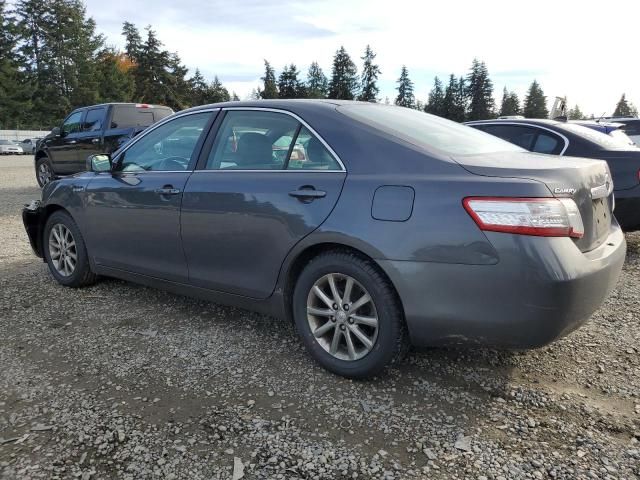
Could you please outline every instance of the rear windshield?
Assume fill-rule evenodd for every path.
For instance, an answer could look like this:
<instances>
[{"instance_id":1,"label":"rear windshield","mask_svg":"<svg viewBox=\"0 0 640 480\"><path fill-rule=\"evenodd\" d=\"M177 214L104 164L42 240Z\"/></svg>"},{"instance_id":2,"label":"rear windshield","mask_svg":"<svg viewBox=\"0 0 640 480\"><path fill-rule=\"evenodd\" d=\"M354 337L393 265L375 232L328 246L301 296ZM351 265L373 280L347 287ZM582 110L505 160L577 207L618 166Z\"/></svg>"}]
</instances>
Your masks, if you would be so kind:
<instances>
[{"instance_id":1,"label":"rear windshield","mask_svg":"<svg viewBox=\"0 0 640 480\"><path fill-rule=\"evenodd\" d=\"M160 120L174 113L169 107L137 107L134 105L115 105L113 115L111 122L111 128L147 127Z\"/></svg>"},{"instance_id":2,"label":"rear windshield","mask_svg":"<svg viewBox=\"0 0 640 480\"><path fill-rule=\"evenodd\" d=\"M437 150L448 155L478 154L494 152L513 151L524 152L525 150L513 144L494 136L476 129L448 120L416 110L402 107L369 104L341 105L338 111L362 123L366 124L397 137L407 142L418 146Z\"/></svg>"},{"instance_id":3,"label":"rear windshield","mask_svg":"<svg viewBox=\"0 0 640 480\"><path fill-rule=\"evenodd\" d=\"M636 150L637 147L626 142L622 142L619 138L615 138L611 136L587 127L569 123L562 124L562 129L566 130L579 136L595 144L604 150Z\"/></svg>"}]
</instances>

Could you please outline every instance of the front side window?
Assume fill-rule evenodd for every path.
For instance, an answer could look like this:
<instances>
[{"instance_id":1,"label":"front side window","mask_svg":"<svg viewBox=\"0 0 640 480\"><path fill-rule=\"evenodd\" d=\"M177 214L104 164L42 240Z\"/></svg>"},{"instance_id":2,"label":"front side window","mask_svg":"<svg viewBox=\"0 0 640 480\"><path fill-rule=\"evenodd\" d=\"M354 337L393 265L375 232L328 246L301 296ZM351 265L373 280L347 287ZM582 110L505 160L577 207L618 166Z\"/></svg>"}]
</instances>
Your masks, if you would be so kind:
<instances>
[{"instance_id":1,"label":"front side window","mask_svg":"<svg viewBox=\"0 0 640 480\"><path fill-rule=\"evenodd\" d=\"M79 132L80 130L82 115L83 111L79 111L71 114L64 122L62 128L62 134L67 135L73 133Z\"/></svg>"},{"instance_id":2,"label":"front side window","mask_svg":"<svg viewBox=\"0 0 640 480\"><path fill-rule=\"evenodd\" d=\"M87 114L83 123L83 131L88 131L92 132L102 130L102 125L103 119L105 115L105 109L99 108L101 109L92 109L88 110Z\"/></svg>"},{"instance_id":3,"label":"front side window","mask_svg":"<svg viewBox=\"0 0 640 480\"><path fill-rule=\"evenodd\" d=\"M146 134L129 148L119 157L116 169L125 172L164 171L180 171L188 169L194 154L195 147L204 129L211 117L211 112L203 112L179 117L164 124Z\"/></svg>"}]
</instances>

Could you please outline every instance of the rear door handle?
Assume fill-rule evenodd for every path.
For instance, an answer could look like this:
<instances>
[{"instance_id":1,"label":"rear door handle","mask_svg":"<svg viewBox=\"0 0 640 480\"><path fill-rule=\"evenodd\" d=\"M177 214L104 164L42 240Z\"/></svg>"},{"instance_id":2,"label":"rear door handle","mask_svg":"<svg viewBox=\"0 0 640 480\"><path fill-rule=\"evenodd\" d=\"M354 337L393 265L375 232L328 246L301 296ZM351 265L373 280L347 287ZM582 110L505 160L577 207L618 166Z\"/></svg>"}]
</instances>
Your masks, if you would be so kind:
<instances>
[{"instance_id":1,"label":"rear door handle","mask_svg":"<svg viewBox=\"0 0 640 480\"><path fill-rule=\"evenodd\" d=\"M100 139L98 138L93 138L91 142L94 144L96 144L100 142Z\"/></svg>"},{"instance_id":2,"label":"rear door handle","mask_svg":"<svg viewBox=\"0 0 640 480\"><path fill-rule=\"evenodd\" d=\"M68 144L75 144L78 142L75 140L69 140L64 143Z\"/></svg>"},{"instance_id":3,"label":"rear door handle","mask_svg":"<svg viewBox=\"0 0 640 480\"><path fill-rule=\"evenodd\" d=\"M311 200L319 198L322 198L326 196L326 191L317 190L309 188L303 188L289 192L290 196L298 198L301 200Z\"/></svg>"},{"instance_id":4,"label":"rear door handle","mask_svg":"<svg viewBox=\"0 0 640 480\"><path fill-rule=\"evenodd\" d=\"M180 189L175 188L168 186L165 187L156 189L155 192L161 195L175 195L180 193Z\"/></svg>"}]
</instances>

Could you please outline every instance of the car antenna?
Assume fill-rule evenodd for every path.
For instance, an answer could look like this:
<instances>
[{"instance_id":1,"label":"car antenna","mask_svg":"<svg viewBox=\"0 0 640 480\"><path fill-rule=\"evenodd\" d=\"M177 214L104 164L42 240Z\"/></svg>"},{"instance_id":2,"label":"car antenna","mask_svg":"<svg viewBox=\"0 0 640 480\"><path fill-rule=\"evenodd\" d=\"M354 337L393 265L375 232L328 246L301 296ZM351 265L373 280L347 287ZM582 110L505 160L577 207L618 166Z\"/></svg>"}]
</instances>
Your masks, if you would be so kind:
<instances>
[{"instance_id":1,"label":"car antenna","mask_svg":"<svg viewBox=\"0 0 640 480\"><path fill-rule=\"evenodd\" d=\"M600 117L596 120L596 123L600 123L600 122L603 118L606 112L603 112Z\"/></svg>"}]
</instances>

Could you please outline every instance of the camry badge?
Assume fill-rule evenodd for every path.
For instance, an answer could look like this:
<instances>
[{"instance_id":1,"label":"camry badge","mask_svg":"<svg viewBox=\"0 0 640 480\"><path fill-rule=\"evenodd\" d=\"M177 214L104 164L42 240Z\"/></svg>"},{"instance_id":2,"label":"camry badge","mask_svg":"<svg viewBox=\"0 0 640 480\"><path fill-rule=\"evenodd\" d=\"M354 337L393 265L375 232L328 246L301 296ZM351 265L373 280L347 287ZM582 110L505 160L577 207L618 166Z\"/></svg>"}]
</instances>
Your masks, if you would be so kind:
<instances>
[{"instance_id":1,"label":"camry badge","mask_svg":"<svg viewBox=\"0 0 640 480\"><path fill-rule=\"evenodd\" d=\"M554 193L557 194L566 194L573 195L576 191L576 189L574 188L567 188L557 187L554 189Z\"/></svg>"}]
</instances>

